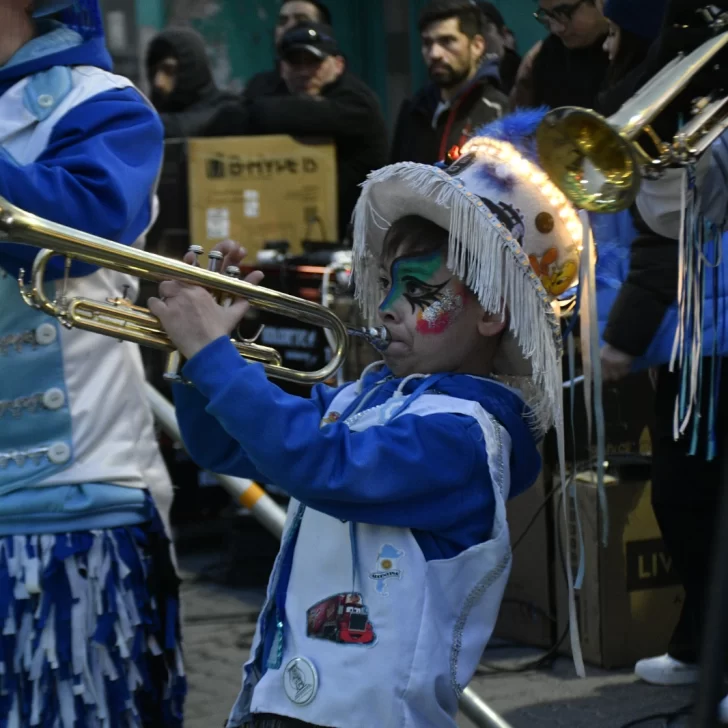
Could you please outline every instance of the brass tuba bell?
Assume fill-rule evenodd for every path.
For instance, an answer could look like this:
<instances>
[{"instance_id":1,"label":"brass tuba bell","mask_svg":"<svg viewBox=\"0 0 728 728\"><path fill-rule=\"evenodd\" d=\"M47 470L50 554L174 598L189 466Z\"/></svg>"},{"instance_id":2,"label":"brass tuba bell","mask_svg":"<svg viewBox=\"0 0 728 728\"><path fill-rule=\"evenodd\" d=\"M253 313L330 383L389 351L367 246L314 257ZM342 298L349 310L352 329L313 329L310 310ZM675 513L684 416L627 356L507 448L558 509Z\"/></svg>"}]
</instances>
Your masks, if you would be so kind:
<instances>
[{"instance_id":1,"label":"brass tuba bell","mask_svg":"<svg viewBox=\"0 0 728 728\"><path fill-rule=\"evenodd\" d=\"M652 79L613 116L606 118L591 110L575 107L561 107L547 113L538 129L536 139L541 165L552 181L575 206L591 212L616 212L630 207L637 197L643 175L650 178L658 177L666 168L683 166L698 159L728 126L728 97L700 99L695 105L693 118L669 141L661 139L652 126L655 120L688 86L697 73L706 67L720 51L728 46L728 32L724 32L706 42L687 56L678 56Z\"/></svg>"}]
</instances>

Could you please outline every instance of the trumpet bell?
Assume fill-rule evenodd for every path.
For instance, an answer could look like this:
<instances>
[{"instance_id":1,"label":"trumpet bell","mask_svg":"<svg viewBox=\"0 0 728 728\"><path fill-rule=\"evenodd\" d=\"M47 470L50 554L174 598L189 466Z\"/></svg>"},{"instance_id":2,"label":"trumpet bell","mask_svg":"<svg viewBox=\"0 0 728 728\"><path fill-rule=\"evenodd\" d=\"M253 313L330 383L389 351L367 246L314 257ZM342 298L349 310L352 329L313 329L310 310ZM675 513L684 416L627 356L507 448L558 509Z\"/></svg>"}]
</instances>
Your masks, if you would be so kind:
<instances>
[{"instance_id":1,"label":"trumpet bell","mask_svg":"<svg viewBox=\"0 0 728 728\"><path fill-rule=\"evenodd\" d=\"M553 110L546 115L537 132L536 141L543 169L558 188L579 208L592 212L614 212L628 208L635 201L640 185L640 163L634 146L626 139L603 117L591 110L566 107Z\"/></svg>"},{"instance_id":2,"label":"trumpet bell","mask_svg":"<svg viewBox=\"0 0 728 728\"><path fill-rule=\"evenodd\" d=\"M541 165L552 181L574 205L590 212L618 212L631 206L639 192L642 176L657 177L670 167L692 163L702 155L717 136L728 127L728 105L726 97L717 90L699 101L692 112L693 116L677 133L674 139L661 139L653 127L656 121L682 93L690 90L691 83L700 72L716 62L718 54L728 47L728 32L722 32L687 55L676 57L639 90L619 111L608 119L590 110L574 107L557 108L545 115L536 134L537 147ZM723 29L723 24L715 24L716 32Z\"/></svg>"}]
</instances>

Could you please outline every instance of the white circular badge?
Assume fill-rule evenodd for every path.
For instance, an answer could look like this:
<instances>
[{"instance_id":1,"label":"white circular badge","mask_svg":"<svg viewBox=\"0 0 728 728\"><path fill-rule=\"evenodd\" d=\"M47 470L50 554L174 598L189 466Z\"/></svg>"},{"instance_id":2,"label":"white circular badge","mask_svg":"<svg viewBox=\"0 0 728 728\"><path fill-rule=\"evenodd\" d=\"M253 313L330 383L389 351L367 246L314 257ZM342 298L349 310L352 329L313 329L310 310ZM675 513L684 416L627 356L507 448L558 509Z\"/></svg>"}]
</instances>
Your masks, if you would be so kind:
<instances>
[{"instance_id":1,"label":"white circular badge","mask_svg":"<svg viewBox=\"0 0 728 728\"><path fill-rule=\"evenodd\" d=\"M315 667L308 659L301 657L296 657L287 664L283 672L284 689L288 698L296 705L303 706L310 704L314 699L318 690L318 675Z\"/></svg>"}]
</instances>

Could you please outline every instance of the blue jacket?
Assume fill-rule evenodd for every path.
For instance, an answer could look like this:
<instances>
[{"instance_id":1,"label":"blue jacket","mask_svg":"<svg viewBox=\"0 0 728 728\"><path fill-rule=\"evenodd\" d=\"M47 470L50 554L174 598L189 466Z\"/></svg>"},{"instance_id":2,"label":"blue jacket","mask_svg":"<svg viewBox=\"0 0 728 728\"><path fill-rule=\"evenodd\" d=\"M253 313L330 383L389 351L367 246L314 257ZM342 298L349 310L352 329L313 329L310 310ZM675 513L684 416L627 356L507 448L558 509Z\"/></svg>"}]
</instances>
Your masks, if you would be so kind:
<instances>
[{"instance_id":1,"label":"blue jacket","mask_svg":"<svg viewBox=\"0 0 728 728\"><path fill-rule=\"evenodd\" d=\"M23 209L59 223L126 244L135 242L152 221L151 199L163 152L163 129L155 112L133 87L113 88L92 94L57 119L45 144L36 145L32 163L19 163L4 147L0 149L0 196ZM151 518L150 504L144 490L119 487L105 481L35 487L30 466L14 468L12 463L5 470L6 479L0 514L0 533L48 533L135 524ZM0 96L22 119L32 114L40 123L45 119L41 101L44 88L59 109L65 94L72 94L78 67L89 66L110 72L112 63L101 38L87 40L54 20L37 21L39 33L0 68ZM79 429L69 410L68 376L79 366L59 344L62 332L52 345L15 353L7 365L13 373L0 389L0 400L17 398L50 386L46 380L53 379L54 392L62 394L60 409L23 414L18 421L0 407L0 453L34 446L36 436L65 440ZM12 280L21 268L29 270L39 248L16 243L0 242L0 268L7 272L0 315L0 330L14 331L31 311L22 303ZM84 276L93 273L96 267L75 262L71 275ZM33 77L19 98L5 96L23 79ZM49 268L49 278L62 276L62 260L56 257ZM85 403L87 417L105 404L95 401ZM58 331L58 324L48 317L42 325ZM43 482L43 471L39 468L34 480ZM118 373L133 377L133 372Z\"/></svg>"},{"instance_id":2,"label":"blue jacket","mask_svg":"<svg viewBox=\"0 0 728 728\"><path fill-rule=\"evenodd\" d=\"M157 176L163 151L163 129L156 113L133 88L117 89L100 94L70 111L56 126L45 151L33 164L21 168L5 155L0 154L0 195L23 209L62 224L126 244L132 244L148 226L152 214L149 192ZM88 65L111 71L111 60L101 38L81 42L80 36L61 35L56 21L38 21L41 34L19 51L0 71L0 95L4 93L21 78L60 66ZM22 267L28 270L38 252L38 248L0 242L0 266L13 275ZM73 275L86 275L96 269L91 265L74 263ZM50 277L62 275L62 261L56 258L52 263Z\"/></svg>"},{"instance_id":3,"label":"blue jacket","mask_svg":"<svg viewBox=\"0 0 728 728\"><path fill-rule=\"evenodd\" d=\"M322 385L315 387L309 400L287 394L267 379L261 365L246 363L224 337L202 350L185 365L184 374L195 386L176 385L174 394L180 428L189 454L200 466L218 472L276 485L307 506L342 520L412 529L427 559L449 558L489 538L494 518L494 502L482 431L476 421L456 414L433 414L425 417L403 414L385 425L354 433L341 421L320 429L321 419L338 390ZM507 429L514 443L511 463L511 497L525 490L537 479L541 464L537 446L526 420L526 405L517 393L493 381L452 374L437 382L435 389L458 398L477 401ZM360 400L370 408L390 399L401 382L382 370L365 377ZM404 394L411 394L423 381L415 379L407 384Z\"/></svg>"},{"instance_id":4,"label":"blue jacket","mask_svg":"<svg viewBox=\"0 0 728 728\"><path fill-rule=\"evenodd\" d=\"M599 328L602 341L635 356L634 372L669 363L678 323L677 290L679 276L677 242L638 230L629 211L612 215L592 215L592 225L598 253L596 272ZM711 268L706 269L704 297L703 355L717 354L723 356L728 354L728 233L721 237L722 255L717 258L714 243L706 247L706 258L713 261L721 259L714 276ZM706 204L710 203L710 214L721 227L725 226L719 215L727 216L728 166L724 161L716 162L705 182ZM721 178L723 166L726 170L725 178Z\"/></svg>"}]
</instances>

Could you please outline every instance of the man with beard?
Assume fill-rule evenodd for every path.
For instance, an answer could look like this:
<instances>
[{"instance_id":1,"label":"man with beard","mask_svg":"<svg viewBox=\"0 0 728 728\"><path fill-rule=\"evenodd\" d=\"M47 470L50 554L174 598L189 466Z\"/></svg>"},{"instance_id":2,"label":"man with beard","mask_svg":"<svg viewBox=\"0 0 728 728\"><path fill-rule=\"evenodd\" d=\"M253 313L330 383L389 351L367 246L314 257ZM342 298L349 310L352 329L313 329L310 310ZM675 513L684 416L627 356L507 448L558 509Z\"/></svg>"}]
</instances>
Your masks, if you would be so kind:
<instances>
[{"instance_id":1,"label":"man with beard","mask_svg":"<svg viewBox=\"0 0 728 728\"><path fill-rule=\"evenodd\" d=\"M498 69L499 57L485 58L489 51L485 38L485 19L477 4L468 0L433 0L422 12L419 23L422 43L422 53L432 82L402 106L396 126L392 154L392 162L406 161L434 163L444 160L449 154L457 156L457 149L469 139L477 128L502 116L507 109L509 99L501 92Z\"/></svg>"},{"instance_id":2,"label":"man with beard","mask_svg":"<svg viewBox=\"0 0 728 728\"><path fill-rule=\"evenodd\" d=\"M203 38L194 29L175 27L160 32L151 42L147 53L146 64L152 102L160 115L165 128L165 138L179 138L234 135L240 133L243 122L239 99L234 95L219 89L215 83ZM220 112L224 112L224 123L219 123Z\"/></svg>"}]
</instances>

